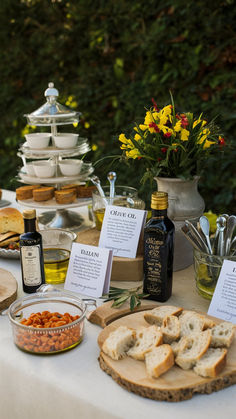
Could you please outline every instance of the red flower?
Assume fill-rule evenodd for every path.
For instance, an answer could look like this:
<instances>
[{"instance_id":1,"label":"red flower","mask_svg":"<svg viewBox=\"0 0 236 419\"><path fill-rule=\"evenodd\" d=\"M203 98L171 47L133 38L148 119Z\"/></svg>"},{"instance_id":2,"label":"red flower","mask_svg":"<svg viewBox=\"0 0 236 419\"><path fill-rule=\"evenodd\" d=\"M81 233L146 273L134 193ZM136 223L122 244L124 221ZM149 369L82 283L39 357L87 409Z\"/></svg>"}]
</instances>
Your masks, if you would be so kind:
<instances>
[{"instance_id":1,"label":"red flower","mask_svg":"<svg viewBox=\"0 0 236 419\"><path fill-rule=\"evenodd\" d=\"M160 131L156 123L155 122L151 122L149 125L150 128L154 128L155 132L160 132Z\"/></svg>"},{"instance_id":2,"label":"red flower","mask_svg":"<svg viewBox=\"0 0 236 419\"><path fill-rule=\"evenodd\" d=\"M186 128L187 127L189 123L188 124L188 120L185 114L180 114L181 120L181 124L182 128Z\"/></svg>"},{"instance_id":3,"label":"red flower","mask_svg":"<svg viewBox=\"0 0 236 419\"><path fill-rule=\"evenodd\" d=\"M220 136L218 140L218 145L219 143L220 147L222 147L226 145L225 139L224 138Z\"/></svg>"},{"instance_id":4,"label":"red flower","mask_svg":"<svg viewBox=\"0 0 236 419\"><path fill-rule=\"evenodd\" d=\"M170 138L172 134L169 132L168 132L164 134L165 139L166 138Z\"/></svg>"},{"instance_id":5,"label":"red flower","mask_svg":"<svg viewBox=\"0 0 236 419\"><path fill-rule=\"evenodd\" d=\"M157 161L161 161L163 159L159 157L158 156Z\"/></svg>"},{"instance_id":6,"label":"red flower","mask_svg":"<svg viewBox=\"0 0 236 419\"><path fill-rule=\"evenodd\" d=\"M163 147L162 149L161 147L161 151L164 153L168 152L167 151L167 148Z\"/></svg>"},{"instance_id":7,"label":"red flower","mask_svg":"<svg viewBox=\"0 0 236 419\"><path fill-rule=\"evenodd\" d=\"M157 104L154 99L153 97L152 99L151 99L155 110L158 112L159 110L157 106Z\"/></svg>"}]
</instances>

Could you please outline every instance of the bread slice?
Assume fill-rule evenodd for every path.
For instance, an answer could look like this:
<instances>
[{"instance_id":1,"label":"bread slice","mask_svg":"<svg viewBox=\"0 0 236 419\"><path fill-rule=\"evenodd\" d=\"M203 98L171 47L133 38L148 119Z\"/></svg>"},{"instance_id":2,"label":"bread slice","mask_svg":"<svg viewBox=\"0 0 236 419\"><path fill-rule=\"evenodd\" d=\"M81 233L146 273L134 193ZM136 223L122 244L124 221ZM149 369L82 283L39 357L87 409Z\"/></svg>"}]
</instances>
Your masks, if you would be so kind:
<instances>
[{"instance_id":1,"label":"bread slice","mask_svg":"<svg viewBox=\"0 0 236 419\"><path fill-rule=\"evenodd\" d=\"M180 336L180 325L179 320L177 316L169 315L171 316L166 316L163 321L163 323L161 327L161 331L163 334L163 339L164 343L172 343L172 342L177 340Z\"/></svg>"},{"instance_id":2,"label":"bread slice","mask_svg":"<svg viewBox=\"0 0 236 419\"><path fill-rule=\"evenodd\" d=\"M221 322L221 323L215 326L211 329L211 336L212 334L211 345L213 347L229 347L231 344L233 340L235 331L235 327L232 323L226 322Z\"/></svg>"},{"instance_id":3,"label":"bread slice","mask_svg":"<svg viewBox=\"0 0 236 419\"><path fill-rule=\"evenodd\" d=\"M157 378L164 373L170 369L174 364L174 355L171 346L167 344L162 345L154 348L149 352L145 355L145 361L147 373L149 377Z\"/></svg>"},{"instance_id":4,"label":"bread slice","mask_svg":"<svg viewBox=\"0 0 236 419\"><path fill-rule=\"evenodd\" d=\"M109 334L109 335L104 342L102 346L102 351L110 357L115 360L118 360L123 358L130 347L135 344L136 333L134 329L129 328L125 326L119 326L118 328Z\"/></svg>"},{"instance_id":5,"label":"bread slice","mask_svg":"<svg viewBox=\"0 0 236 419\"><path fill-rule=\"evenodd\" d=\"M203 331L205 323L204 316L197 313L193 311L186 310L180 315L179 319L180 325L180 336L188 336L194 333L194 334Z\"/></svg>"},{"instance_id":6,"label":"bread slice","mask_svg":"<svg viewBox=\"0 0 236 419\"><path fill-rule=\"evenodd\" d=\"M204 354L207 350L209 348L211 340L211 334L210 330L206 330L193 335L193 334L189 337L192 338L192 343L187 348L182 351L179 351L177 356L175 360L176 364L180 366L182 369L186 370L192 368L196 363Z\"/></svg>"},{"instance_id":7,"label":"bread slice","mask_svg":"<svg viewBox=\"0 0 236 419\"><path fill-rule=\"evenodd\" d=\"M169 315L174 315L178 316L182 311L182 309L181 307L169 306L161 306L157 307L144 314L144 319L150 324L154 324L158 326L161 326L165 317Z\"/></svg>"},{"instance_id":8,"label":"bread slice","mask_svg":"<svg viewBox=\"0 0 236 419\"><path fill-rule=\"evenodd\" d=\"M175 341L171 343L171 346L173 350L175 358L178 354L186 350L191 348L193 343L193 338L192 340L191 336L183 336L179 341Z\"/></svg>"},{"instance_id":9,"label":"bread slice","mask_svg":"<svg viewBox=\"0 0 236 419\"><path fill-rule=\"evenodd\" d=\"M3 233L12 232L20 234L24 232L24 223L22 214L17 209L11 207L7 208L0 209L0 233Z\"/></svg>"},{"instance_id":10,"label":"bread slice","mask_svg":"<svg viewBox=\"0 0 236 419\"><path fill-rule=\"evenodd\" d=\"M221 373L221 372L224 368L226 364L226 361L227 349L223 348L209 348L205 354L202 357L196 364L194 368L195 373L201 376L206 377L215 377Z\"/></svg>"},{"instance_id":11,"label":"bread slice","mask_svg":"<svg viewBox=\"0 0 236 419\"><path fill-rule=\"evenodd\" d=\"M146 327L140 327L140 328L136 330L136 340L135 345L128 350L127 355L135 359L140 360L144 360L145 358L145 354L151 350L152 348L162 344L163 340L162 338L162 334L160 330L157 326L153 325L152 326Z\"/></svg>"}]
</instances>

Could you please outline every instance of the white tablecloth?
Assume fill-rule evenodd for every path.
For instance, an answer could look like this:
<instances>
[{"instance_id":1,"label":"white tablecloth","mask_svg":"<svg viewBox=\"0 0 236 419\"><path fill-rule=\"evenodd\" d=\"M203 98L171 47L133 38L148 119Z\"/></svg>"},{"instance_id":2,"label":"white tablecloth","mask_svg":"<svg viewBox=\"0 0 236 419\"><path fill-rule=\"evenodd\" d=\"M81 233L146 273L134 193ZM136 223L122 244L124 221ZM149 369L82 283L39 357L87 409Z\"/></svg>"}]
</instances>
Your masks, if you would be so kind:
<instances>
[{"instance_id":1,"label":"white tablecloth","mask_svg":"<svg viewBox=\"0 0 236 419\"><path fill-rule=\"evenodd\" d=\"M143 398L127 391L122 388L100 369L98 361L99 351L97 340L98 335L101 330L99 326L94 325L86 321L85 328L85 336L83 342L72 350L61 354L49 356L40 356L28 354L21 351L14 345L12 337L11 327L7 316L0 316L0 419L74 419L83 418L109 419L113 418L128 419L160 418L165 419L194 419L214 417L214 419L233 416L236 410L235 385L210 395L196 395L190 400L177 403L159 402ZM191 308L207 311L209 303L197 294L194 284L192 267L174 274L174 280L173 295L169 302ZM17 280L19 285L18 296L23 295L21 283L20 264L19 260L0 259L0 267L11 272ZM12 193L3 190L3 198L12 200L12 206L17 207Z\"/></svg>"}]
</instances>

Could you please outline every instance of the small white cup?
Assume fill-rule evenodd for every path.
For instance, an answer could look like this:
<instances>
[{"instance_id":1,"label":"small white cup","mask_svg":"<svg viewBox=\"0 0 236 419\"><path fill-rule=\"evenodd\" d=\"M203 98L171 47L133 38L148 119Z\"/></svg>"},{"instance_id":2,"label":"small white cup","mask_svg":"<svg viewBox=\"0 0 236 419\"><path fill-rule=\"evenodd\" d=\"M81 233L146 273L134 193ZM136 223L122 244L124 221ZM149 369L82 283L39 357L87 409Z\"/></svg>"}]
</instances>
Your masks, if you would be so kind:
<instances>
[{"instance_id":1,"label":"small white cup","mask_svg":"<svg viewBox=\"0 0 236 419\"><path fill-rule=\"evenodd\" d=\"M72 176L77 175L80 173L82 166L83 163L82 160L74 159L64 159L66 160L59 161L59 165L61 172L64 176Z\"/></svg>"},{"instance_id":2,"label":"small white cup","mask_svg":"<svg viewBox=\"0 0 236 419\"><path fill-rule=\"evenodd\" d=\"M34 170L37 177L42 178L50 178L54 176L55 174L56 168L56 164L50 161L43 160L41 161L37 161L33 163Z\"/></svg>"},{"instance_id":3,"label":"small white cup","mask_svg":"<svg viewBox=\"0 0 236 419\"><path fill-rule=\"evenodd\" d=\"M27 163L25 167L25 168L27 175L35 177L36 176L34 168L33 163Z\"/></svg>"},{"instance_id":4,"label":"small white cup","mask_svg":"<svg viewBox=\"0 0 236 419\"><path fill-rule=\"evenodd\" d=\"M50 133L33 133L31 134L26 134L25 136L27 143L28 147L32 149L41 149L46 148L48 147L51 135Z\"/></svg>"},{"instance_id":5,"label":"small white cup","mask_svg":"<svg viewBox=\"0 0 236 419\"><path fill-rule=\"evenodd\" d=\"M58 133L58 134L52 137L55 143L55 145L57 148L66 149L75 147L77 143L79 134L67 133Z\"/></svg>"}]
</instances>

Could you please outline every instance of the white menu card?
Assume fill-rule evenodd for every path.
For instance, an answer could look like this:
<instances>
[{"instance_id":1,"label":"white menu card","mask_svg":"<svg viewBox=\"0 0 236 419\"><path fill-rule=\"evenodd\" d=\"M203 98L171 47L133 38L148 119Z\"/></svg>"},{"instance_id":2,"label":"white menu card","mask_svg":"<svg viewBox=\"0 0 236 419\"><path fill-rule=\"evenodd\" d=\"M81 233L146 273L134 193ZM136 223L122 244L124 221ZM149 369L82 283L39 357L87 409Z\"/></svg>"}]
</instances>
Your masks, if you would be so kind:
<instances>
[{"instance_id":1,"label":"white menu card","mask_svg":"<svg viewBox=\"0 0 236 419\"><path fill-rule=\"evenodd\" d=\"M211 302L209 307L208 314L226 321L229 321L236 324L236 262L227 260L226 259L223 263L222 267L217 283Z\"/></svg>"},{"instance_id":2,"label":"white menu card","mask_svg":"<svg viewBox=\"0 0 236 419\"><path fill-rule=\"evenodd\" d=\"M111 250L78 243L73 243L71 253L68 269L64 287L67 290L79 293L91 297L98 298L109 292L110 280L112 265L112 252Z\"/></svg>"},{"instance_id":3,"label":"white menu card","mask_svg":"<svg viewBox=\"0 0 236 419\"><path fill-rule=\"evenodd\" d=\"M99 243L99 247L106 248L113 250L113 255L121 257L134 258L136 257L137 250L140 234L143 228L146 218L147 211L117 206L108 205L106 208L101 231Z\"/></svg>"}]
</instances>

